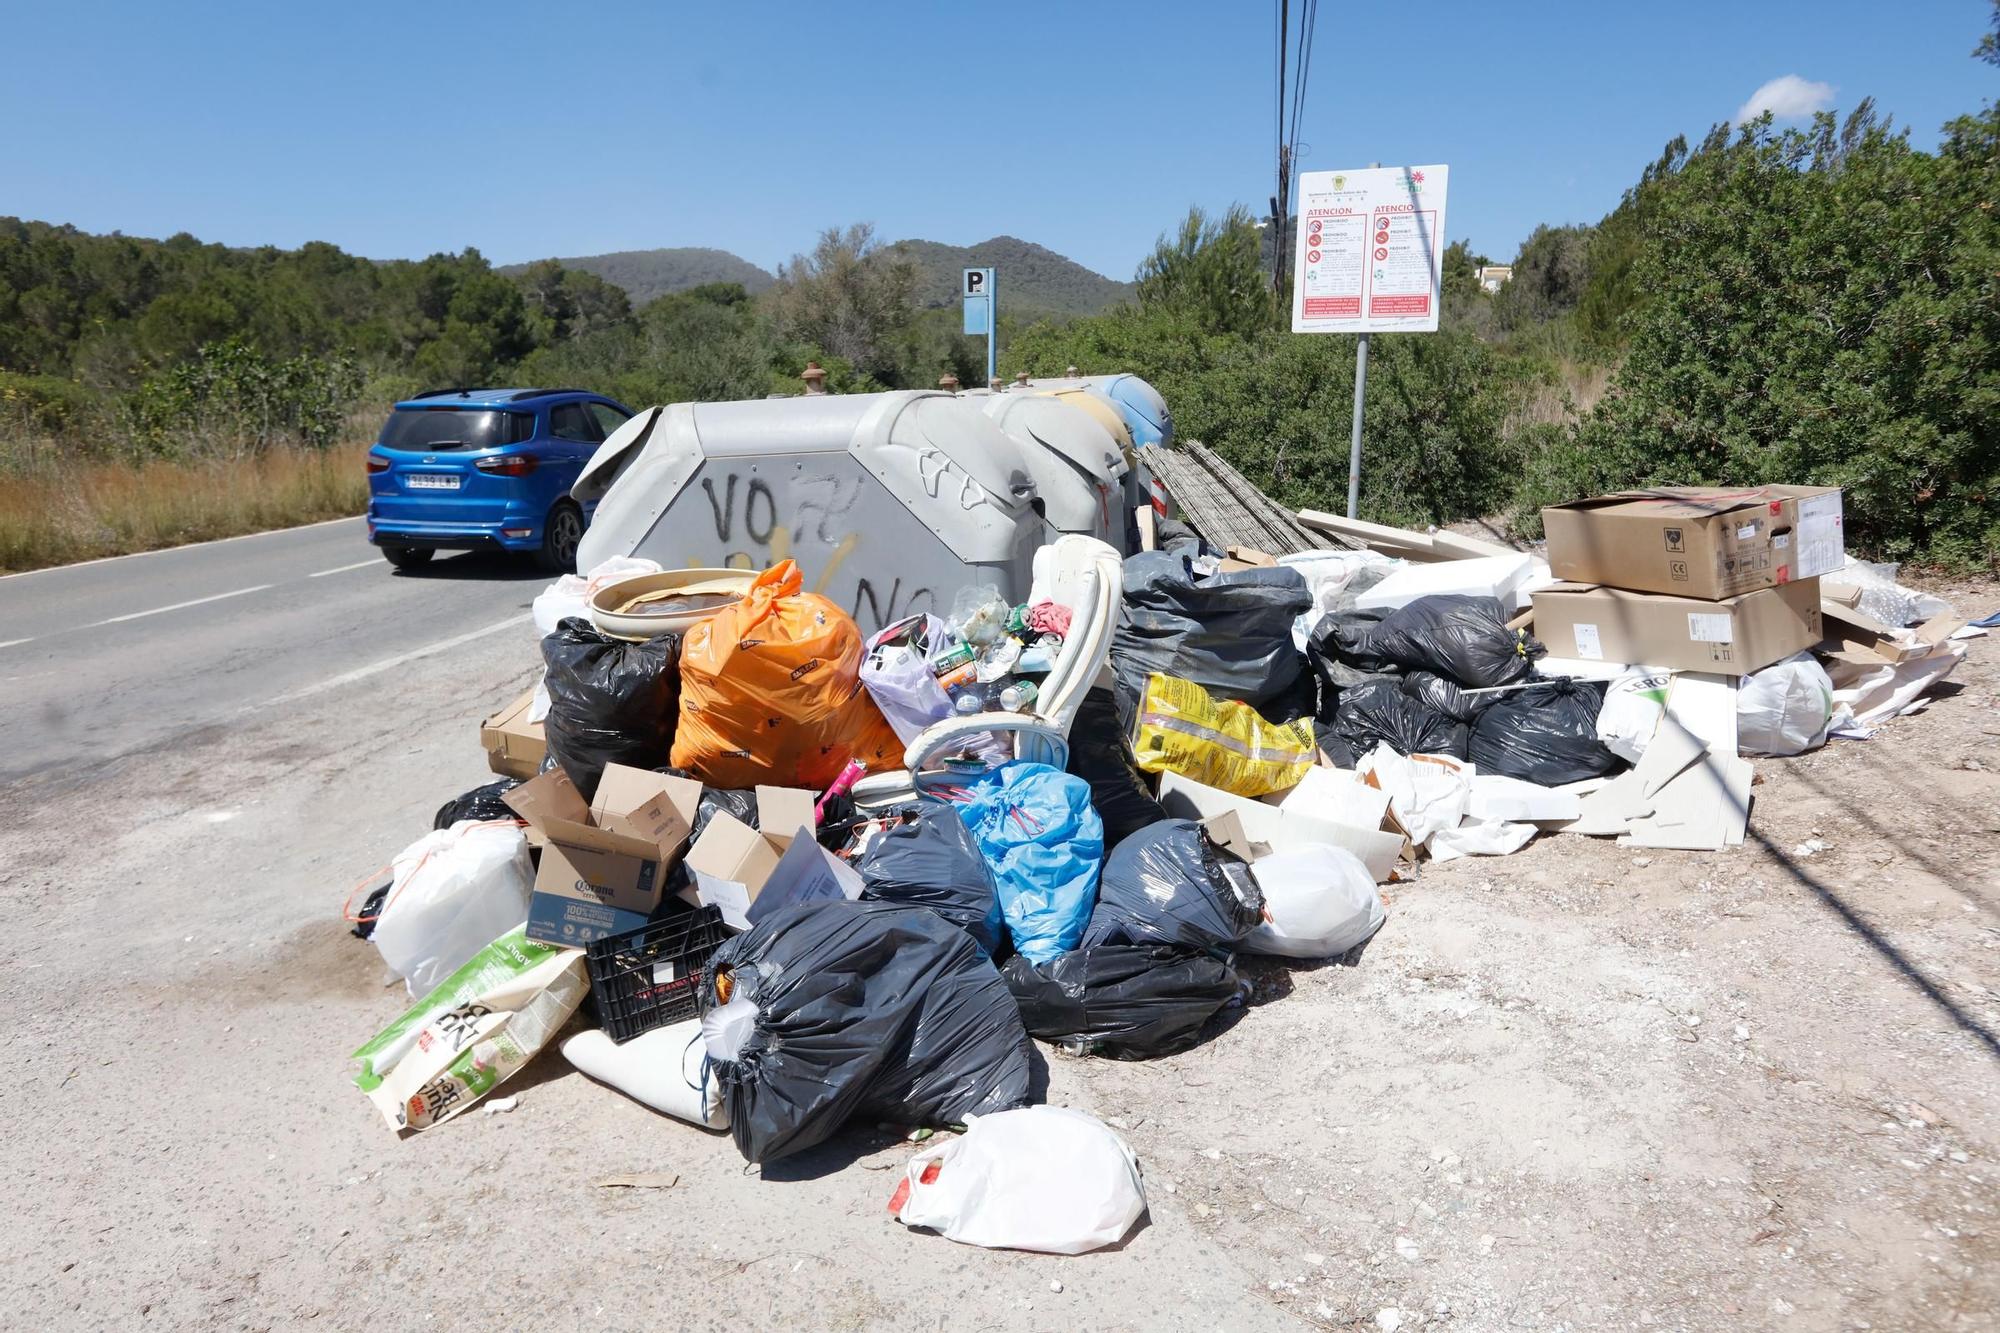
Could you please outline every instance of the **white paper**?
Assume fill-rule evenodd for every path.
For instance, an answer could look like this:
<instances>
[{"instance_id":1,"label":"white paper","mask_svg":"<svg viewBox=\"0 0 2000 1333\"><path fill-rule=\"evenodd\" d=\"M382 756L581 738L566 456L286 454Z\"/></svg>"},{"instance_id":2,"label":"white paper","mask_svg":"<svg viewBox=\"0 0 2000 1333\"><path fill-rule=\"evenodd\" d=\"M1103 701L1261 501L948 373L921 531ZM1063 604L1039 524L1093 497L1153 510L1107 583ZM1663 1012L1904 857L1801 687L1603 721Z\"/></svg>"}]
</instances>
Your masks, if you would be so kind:
<instances>
[{"instance_id":1,"label":"white paper","mask_svg":"<svg viewBox=\"0 0 2000 1333\"><path fill-rule=\"evenodd\" d=\"M1696 642L1733 643L1733 618L1727 614L1688 613L1689 639Z\"/></svg>"},{"instance_id":2,"label":"white paper","mask_svg":"<svg viewBox=\"0 0 2000 1333\"><path fill-rule=\"evenodd\" d=\"M1593 623L1577 623L1574 627L1575 653L1578 658L1591 661L1603 660L1603 656L1598 627Z\"/></svg>"},{"instance_id":3,"label":"white paper","mask_svg":"<svg viewBox=\"0 0 2000 1333\"><path fill-rule=\"evenodd\" d=\"M701 905L720 907L725 923L737 930L747 930L751 924L748 917L750 901L746 885L738 881L722 879L694 869L693 874L697 888L697 900Z\"/></svg>"}]
</instances>

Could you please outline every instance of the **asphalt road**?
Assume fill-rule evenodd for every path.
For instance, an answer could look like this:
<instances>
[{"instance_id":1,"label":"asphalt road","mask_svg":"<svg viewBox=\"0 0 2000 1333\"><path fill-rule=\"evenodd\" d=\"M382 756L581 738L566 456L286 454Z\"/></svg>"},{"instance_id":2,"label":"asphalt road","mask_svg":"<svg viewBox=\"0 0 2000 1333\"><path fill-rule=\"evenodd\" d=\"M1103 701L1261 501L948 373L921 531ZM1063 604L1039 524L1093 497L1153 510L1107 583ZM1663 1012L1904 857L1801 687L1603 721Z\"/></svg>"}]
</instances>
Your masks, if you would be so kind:
<instances>
[{"instance_id":1,"label":"asphalt road","mask_svg":"<svg viewBox=\"0 0 2000 1333\"><path fill-rule=\"evenodd\" d=\"M358 518L0 578L0 781L66 775L215 728L239 725L245 715L364 679L375 685L356 698L392 714L402 686L413 677L450 669L449 650L480 635L514 633L529 641L528 604L549 578L526 559L482 554L443 555L421 572L397 573L365 539L363 520Z\"/></svg>"}]
</instances>

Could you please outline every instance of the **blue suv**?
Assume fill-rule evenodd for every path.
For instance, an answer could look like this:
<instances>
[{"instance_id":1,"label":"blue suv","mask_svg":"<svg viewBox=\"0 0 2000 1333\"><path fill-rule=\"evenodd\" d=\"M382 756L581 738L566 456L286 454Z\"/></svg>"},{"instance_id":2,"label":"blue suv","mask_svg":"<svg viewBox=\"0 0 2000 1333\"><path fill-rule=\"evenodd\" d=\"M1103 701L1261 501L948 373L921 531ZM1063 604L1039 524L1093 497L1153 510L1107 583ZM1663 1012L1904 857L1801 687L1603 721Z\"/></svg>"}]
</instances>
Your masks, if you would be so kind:
<instances>
[{"instance_id":1,"label":"blue suv","mask_svg":"<svg viewBox=\"0 0 2000 1333\"><path fill-rule=\"evenodd\" d=\"M598 446L633 414L614 400L582 390L453 388L428 391L396 404L368 458L370 500L367 518L369 538L399 570L427 564L436 550L497 549L534 552L551 572L570 571L592 509L569 497L569 489Z\"/></svg>"}]
</instances>

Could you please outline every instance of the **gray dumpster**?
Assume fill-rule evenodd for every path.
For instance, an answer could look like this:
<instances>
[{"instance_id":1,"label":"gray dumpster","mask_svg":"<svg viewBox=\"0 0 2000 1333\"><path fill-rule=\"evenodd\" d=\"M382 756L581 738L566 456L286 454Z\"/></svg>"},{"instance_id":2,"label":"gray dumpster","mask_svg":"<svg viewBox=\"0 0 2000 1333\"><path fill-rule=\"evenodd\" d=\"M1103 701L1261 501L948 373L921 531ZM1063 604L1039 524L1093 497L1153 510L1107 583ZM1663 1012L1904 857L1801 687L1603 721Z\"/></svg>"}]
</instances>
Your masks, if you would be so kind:
<instances>
[{"instance_id":1,"label":"gray dumpster","mask_svg":"<svg viewBox=\"0 0 2000 1333\"><path fill-rule=\"evenodd\" d=\"M960 587L990 582L1011 600L1028 593L1033 553L1053 535L1037 511L1034 475L1016 442L972 402L932 390L675 405L642 412L601 446L571 491L598 504L577 556L581 570L617 554L649 557L670 568L688 566L763 568L789 557L799 562L808 589L822 593L852 613L865 632L918 611L946 612Z\"/></svg>"},{"instance_id":2,"label":"gray dumpster","mask_svg":"<svg viewBox=\"0 0 2000 1333\"><path fill-rule=\"evenodd\" d=\"M1016 442L1035 480L1046 521L1059 533L1078 533L1106 542L1122 554L1129 554L1127 479L1129 466L1124 445L1093 415L1057 397L1037 393L973 390L961 396L976 404Z\"/></svg>"}]
</instances>

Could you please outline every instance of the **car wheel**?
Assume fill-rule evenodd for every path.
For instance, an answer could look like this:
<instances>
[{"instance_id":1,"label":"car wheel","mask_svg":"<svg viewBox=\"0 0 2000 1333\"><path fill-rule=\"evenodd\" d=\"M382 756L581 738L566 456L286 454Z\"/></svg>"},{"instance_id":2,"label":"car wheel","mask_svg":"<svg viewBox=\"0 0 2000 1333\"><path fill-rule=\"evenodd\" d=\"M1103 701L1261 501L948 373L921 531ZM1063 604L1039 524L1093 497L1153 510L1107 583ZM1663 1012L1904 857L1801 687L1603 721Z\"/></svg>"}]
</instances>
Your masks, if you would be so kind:
<instances>
[{"instance_id":1,"label":"car wheel","mask_svg":"<svg viewBox=\"0 0 2000 1333\"><path fill-rule=\"evenodd\" d=\"M382 549L387 560L398 570L412 570L427 565L436 554L433 548L387 547Z\"/></svg>"},{"instance_id":2,"label":"car wheel","mask_svg":"<svg viewBox=\"0 0 2000 1333\"><path fill-rule=\"evenodd\" d=\"M580 508L566 501L558 504L550 511L545 527L545 532L539 558L545 569L556 574L574 572L577 549L583 534L584 524Z\"/></svg>"}]
</instances>

